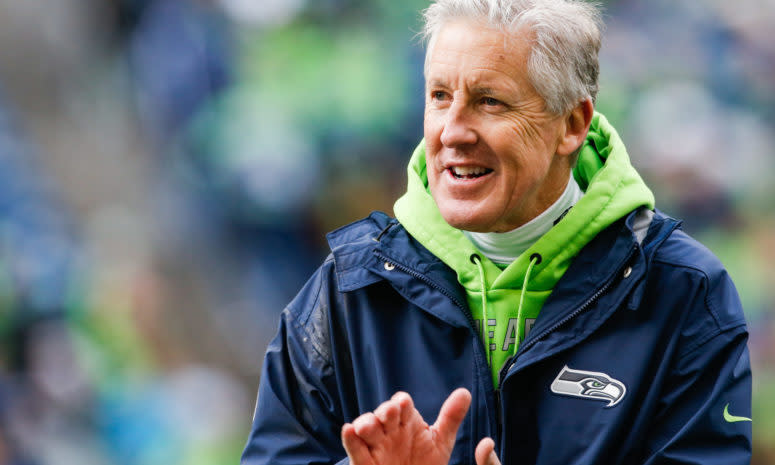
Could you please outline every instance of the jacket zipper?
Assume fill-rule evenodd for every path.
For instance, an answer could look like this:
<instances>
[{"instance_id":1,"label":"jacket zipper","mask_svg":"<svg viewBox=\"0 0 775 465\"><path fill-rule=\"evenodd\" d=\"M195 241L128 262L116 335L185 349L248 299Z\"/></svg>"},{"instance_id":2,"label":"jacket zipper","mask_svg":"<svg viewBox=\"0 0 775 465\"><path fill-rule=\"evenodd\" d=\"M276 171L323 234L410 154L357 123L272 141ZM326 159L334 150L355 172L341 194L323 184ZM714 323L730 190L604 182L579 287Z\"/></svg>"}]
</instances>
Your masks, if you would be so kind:
<instances>
[{"instance_id":1,"label":"jacket zipper","mask_svg":"<svg viewBox=\"0 0 775 465\"><path fill-rule=\"evenodd\" d=\"M426 276L387 257L375 250L374 253L379 259L391 263L398 269L420 280L449 298L453 302L461 309L469 324L469 328L478 342L479 335L476 330L476 325L468 308L444 288ZM496 430L496 438L493 438L497 447L500 441L501 429L501 424L500 401L498 389L494 389L495 404ZM487 358L482 344L475 344L481 352L480 354L486 362ZM490 380L489 373L486 379ZM475 448L476 444L472 446Z\"/></svg>"}]
</instances>

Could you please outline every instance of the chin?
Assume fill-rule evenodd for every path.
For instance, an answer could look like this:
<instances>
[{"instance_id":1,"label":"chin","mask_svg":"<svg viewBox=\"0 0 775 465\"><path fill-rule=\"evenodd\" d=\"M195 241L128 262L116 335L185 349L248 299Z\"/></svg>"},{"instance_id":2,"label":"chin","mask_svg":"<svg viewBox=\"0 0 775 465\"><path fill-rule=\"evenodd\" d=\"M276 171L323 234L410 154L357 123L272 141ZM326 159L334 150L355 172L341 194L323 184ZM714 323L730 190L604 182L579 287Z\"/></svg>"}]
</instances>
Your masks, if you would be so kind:
<instances>
[{"instance_id":1,"label":"chin","mask_svg":"<svg viewBox=\"0 0 775 465\"><path fill-rule=\"evenodd\" d=\"M447 223L454 228L472 232L489 232L491 227L490 223L481 218L471 213L462 213L458 211L450 212L441 211L442 216Z\"/></svg>"}]
</instances>

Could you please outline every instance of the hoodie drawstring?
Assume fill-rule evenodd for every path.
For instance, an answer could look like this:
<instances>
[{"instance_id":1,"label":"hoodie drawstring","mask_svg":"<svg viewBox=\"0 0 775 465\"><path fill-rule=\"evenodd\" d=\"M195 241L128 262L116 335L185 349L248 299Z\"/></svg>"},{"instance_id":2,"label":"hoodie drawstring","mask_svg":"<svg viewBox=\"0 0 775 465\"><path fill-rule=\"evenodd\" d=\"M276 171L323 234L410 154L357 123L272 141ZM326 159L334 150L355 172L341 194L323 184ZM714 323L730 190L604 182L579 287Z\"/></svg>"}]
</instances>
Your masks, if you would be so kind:
<instances>
[{"instance_id":1,"label":"hoodie drawstring","mask_svg":"<svg viewBox=\"0 0 775 465\"><path fill-rule=\"evenodd\" d=\"M480 285L482 298L483 320L481 326L482 330L487 334L487 342L485 345L489 365L492 366L492 352L491 348L492 342L490 337L490 333L487 329L488 323L488 319L486 301L486 287L484 267L482 263L481 258L478 254L472 254L470 257L471 262L477 265L480 277Z\"/></svg>"},{"instance_id":2,"label":"hoodie drawstring","mask_svg":"<svg viewBox=\"0 0 775 465\"><path fill-rule=\"evenodd\" d=\"M530 262L527 268L521 291L517 315L517 319L518 323L517 328L517 338L514 345L512 356L516 355L519 345L523 338L524 333L523 318L523 309L524 297L527 291L527 285L534 266L541 263L542 259L541 254L535 253L530 256Z\"/></svg>"}]
</instances>

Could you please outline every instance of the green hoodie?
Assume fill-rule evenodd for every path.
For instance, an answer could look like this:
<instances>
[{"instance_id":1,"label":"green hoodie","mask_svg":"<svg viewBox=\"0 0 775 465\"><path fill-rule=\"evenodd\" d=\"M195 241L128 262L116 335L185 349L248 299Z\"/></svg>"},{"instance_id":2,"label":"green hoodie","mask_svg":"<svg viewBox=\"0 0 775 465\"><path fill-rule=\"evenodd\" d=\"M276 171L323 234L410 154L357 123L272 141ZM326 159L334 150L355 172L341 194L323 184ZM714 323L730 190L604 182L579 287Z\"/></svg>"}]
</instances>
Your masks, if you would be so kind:
<instances>
[{"instance_id":1,"label":"green hoodie","mask_svg":"<svg viewBox=\"0 0 775 465\"><path fill-rule=\"evenodd\" d=\"M395 216L412 236L457 273L458 280L465 290L469 307L484 343L496 388L498 381L498 373L505 361L514 354L554 287L581 249L602 230L638 207L654 208L654 197L631 164L625 148L619 136L603 115L596 113L573 172L575 179L585 194L563 219L506 268L502 270L478 251L462 232L445 222L429 192L426 168L424 140L416 149L409 163L407 192L394 204ZM480 255L479 263L470 259L473 254ZM541 261L530 258L540 253Z\"/></svg>"}]
</instances>

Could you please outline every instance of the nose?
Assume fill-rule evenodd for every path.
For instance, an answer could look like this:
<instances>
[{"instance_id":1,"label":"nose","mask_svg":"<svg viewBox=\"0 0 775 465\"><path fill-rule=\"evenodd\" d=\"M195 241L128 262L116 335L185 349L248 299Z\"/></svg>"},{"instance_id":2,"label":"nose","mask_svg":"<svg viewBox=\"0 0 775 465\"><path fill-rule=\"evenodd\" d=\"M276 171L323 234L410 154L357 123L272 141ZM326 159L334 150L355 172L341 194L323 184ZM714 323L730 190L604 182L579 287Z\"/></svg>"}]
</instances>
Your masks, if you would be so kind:
<instances>
[{"instance_id":1,"label":"nose","mask_svg":"<svg viewBox=\"0 0 775 465\"><path fill-rule=\"evenodd\" d=\"M444 125L440 138L441 143L446 147L453 148L462 145L468 145L477 143L477 134L474 130L471 124L471 117L464 103L457 101L453 101L448 110L445 116Z\"/></svg>"}]
</instances>

